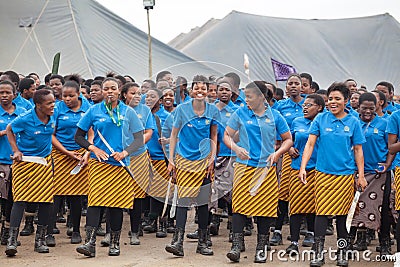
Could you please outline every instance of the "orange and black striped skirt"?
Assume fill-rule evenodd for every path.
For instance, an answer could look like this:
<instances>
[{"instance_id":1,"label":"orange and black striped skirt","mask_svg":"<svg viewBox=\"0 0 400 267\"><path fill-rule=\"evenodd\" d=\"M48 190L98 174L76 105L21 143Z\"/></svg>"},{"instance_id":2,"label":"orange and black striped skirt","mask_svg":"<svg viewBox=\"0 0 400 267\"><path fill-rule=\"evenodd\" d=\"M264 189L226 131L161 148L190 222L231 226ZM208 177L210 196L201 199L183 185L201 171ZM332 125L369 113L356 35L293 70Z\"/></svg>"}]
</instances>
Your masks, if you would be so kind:
<instances>
[{"instance_id":1,"label":"orange and black striped skirt","mask_svg":"<svg viewBox=\"0 0 400 267\"><path fill-rule=\"evenodd\" d=\"M99 206L123 208L129 209L133 208L134 195L133 186L133 179L123 167L109 164L91 158L89 162L89 183L88 206Z\"/></svg>"},{"instance_id":2,"label":"orange and black striped skirt","mask_svg":"<svg viewBox=\"0 0 400 267\"><path fill-rule=\"evenodd\" d=\"M266 172L266 168L258 168L249 166L239 163L235 163L232 202L233 212L249 216L277 217L278 197L278 184L276 171L276 167L272 167ZM256 185L260 177L265 176L261 185L258 190L257 194L253 197L250 193L250 190Z\"/></svg>"},{"instance_id":3,"label":"orange and black striped skirt","mask_svg":"<svg viewBox=\"0 0 400 267\"><path fill-rule=\"evenodd\" d=\"M169 179L169 173L166 165L166 161L164 160L151 160L152 164L152 171L150 187L149 192L148 194L152 197L159 197L164 198L167 192L167 190Z\"/></svg>"},{"instance_id":4,"label":"orange and black striped skirt","mask_svg":"<svg viewBox=\"0 0 400 267\"><path fill-rule=\"evenodd\" d=\"M58 149L53 149L52 155L54 162L54 186L55 190L54 194L62 196L67 195L87 195L89 189L88 170L87 166L83 167L78 174L72 175L70 173L73 168L80 162L62 153ZM82 148L82 149L73 151L81 154L86 150Z\"/></svg>"},{"instance_id":5,"label":"orange and black striped skirt","mask_svg":"<svg viewBox=\"0 0 400 267\"><path fill-rule=\"evenodd\" d=\"M352 201L354 197L354 175L336 175L323 173L317 171L315 179L315 187L316 215L347 215L349 211Z\"/></svg>"},{"instance_id":6,"label":"orange and black striped skirt","mask_svg":"<svg viewBox=\"0 0 400 267\"><path fill-rule=\"evenodd\" d=\"M314 192L315 188L315 176L316 172L315 170L311 170L307 172L307 183L303 184L299 178L298 179L299 170L292 169L291 172L289 188L289 213L290 215L294 214L315 213L315 196Z\"/></svg>"},{"instance_id":7,"label":"orange and black striped skirt","mask_svg":"<svg viewBox=\"0 0 400 267\"><path fill-rule=\"evenodd\" d=\"M204 179L206 178L208 165L209 161L209 156L201 160L196 160L194 161L186 159L178 154L176 156L176 183L178 187L178 198L189 197L193 198L198 196L202 184Z\"/></svg>"},{"instance_id":8,"label":"orange and black striped skirt","mask_svg":"<svg viewBox=\"0 0 400 267\"><path fill-rule=\"evenodd\" d=\"M289 184L291 168L292 159L288 153L285 153L283 156L281 174L279 184L279 200L285 201L289 201Z\"/></svg>"},{"instance_id":9,"label":"orange and black striped skirt","mask_svg":"<svg viewBox=\"0 0 400 267\"><path fill-rule=\"evenodd\" d=\"M12 164L12 188L13 198L14 202L20 201L31 202L41 202L52 203L54 194L53 173L53 163L51 155L50 155L45 158L48 164L45 166L41 164L29 162L20 162Z\"/></svg>"},{"instance_id":10,"label":"orange and black striped skirt","mask_svg":"<svg viewBox=\"0 0 400 267\"><path fill-rule=\"evenodd\" d=\"M137 156L134 156L130 157L130 165L129 167L132 172L134 175L134 180L133 189L135 193L135 198L144 198L146 197L149 186L150 176L150 158L147 151L146 151L141 154Z\"/></svg>"},{"instance_id":11,"label":"orange and black striped skirt","mask_svg":"<svg viewBox=\"0 0 400 267\"><path fill-rule=\"evenodd\" d=\"M395 181L394 185L395 187L395 210L398 211L400 210L400 168L398 167L396 167L395 170Z\"/></svg>"}]
</instances>

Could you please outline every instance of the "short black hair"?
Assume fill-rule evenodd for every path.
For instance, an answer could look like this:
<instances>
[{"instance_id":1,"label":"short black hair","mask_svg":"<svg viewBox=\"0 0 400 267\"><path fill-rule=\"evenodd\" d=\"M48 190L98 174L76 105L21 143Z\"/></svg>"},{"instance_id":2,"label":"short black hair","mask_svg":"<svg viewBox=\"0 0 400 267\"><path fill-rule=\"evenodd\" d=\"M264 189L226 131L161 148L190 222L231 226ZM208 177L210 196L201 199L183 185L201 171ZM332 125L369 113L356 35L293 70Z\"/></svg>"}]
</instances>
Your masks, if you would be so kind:
<instances>
[{"instance_id":1,"label":"short black hair","mask_svg":"<svg viewBox=\"0 0 400 267\"><path fill-rule=\"evenodd\" d=\"M319 84L317 82L313 81L312 80L311 87L311 88L315 90L315 92L319 90L320 90Z\"/></svg>"},{"instance_id":2,"label":"short black hair","mask_svg":"<svg viewBox=\"0 0 400 267\"><path fill-rule=\"evenodd\" d=\"M16 88L13 82L11 82L7 80L3 81L2 82L1 80L0 85L10 85L12 88L13 93L15 94L16 92Z\"/></svg>"},{"instance_id":3,"label":"short black hair","mask_svg":"<svg viewBox=\"0 0 400 267\"><path fill-rule=\"evenodd\" d=\"M52 94L53 96L53 94L52 90L46 89L41 89L36 91L33 96L33 101L35 105L43 103L46 96Z\"/></svg>"},{"instance_id":4,"label":"short black hair","mask_svg":"<svg viewBox=\"0 0 400 267\"><path fill-rule=\"evenodd\" d=\"M127 82L124 76L120 75L116 75L113 77L120 81L122 85L126 84Z\"/></svg>"},{"instance_id":5,"label":"short black hair","mask_svg":"<svg viewBox=\"0 0 400 267\"><path fill-rule=\"evenodd\" d=\"M268 101L269 101L273 98L273 94L267 87L264 81L255 81L246 85L245 89L254 89Z\"/></svg>"},{"instance_id":6,"label":"short black hair","mask_svg":"<svg viewBox=\"0 0 400 267\"><path fill-rule=\"evenodd\" d=\"M282 97L283 98L284 97L284 93L283 89L279 88L276 88L276 90L275 94Z\"/></svg>"},{"instance_id":7,"label":"short black hair","mask_svg":"<svg viewBox=\"0 0 400 267\"><path fill-rule=\"evenodd\" d=\"M16 87L20 86L19 85L20 80L19 76L16 72L11 70L8 70L4 72L3 71L2 75L6 75L10 78L11 82L15 83Z\"/></svg>"},{"instance_id":8,"label":"short black hair","mask_svg":"<svg viewBox=\"0 0 400 267\"><path fill-rule=\"evenodd\" d=\"M384 81L379 82L376 86L376 87L379 86L384 86L388 88L389 93L393 93L394 91L394 87L392 83Z\"/></svg>"},{"instance_id":9,"label":"short black hair","mask_svg":"<svg viewBox=\"0 0 400 267\"><path fill-rule=\"evenodd\" d=\"M192 82L192 89L197 82L201 82L206 83L207 89L208 90L209 83L209 79L206 76L202 75L195 75Z\"/></svg>"},{"instance_id":10,"label":"short black hair","mask_svg":"<svg viewBox=\"0 0 400 267\"><path fill-rule=\"evenodd\" d=\"M20 80L19 86L19 90L21 93L25 90L29 90L32 85L36 83L35 82L32 78L24 78Z\"/></svg>"},{"instance_id":11,"label":"short black hair","mask_svg":"<svg viewBox=\"0 0 400 267\"><path fill-rule=\"evenodd\" d=\"M58 74L52 74L49 80L50 81L54 79L59 79L63 85L65 82L65 81L64 77Z\"/></svg>"},{"instance_id":12,"label":"short black hair","mask_svg":"<svg viewBox=\"0 0 400 267\"><path fill-rule=\"evenodd\" d=\"M300 76L302 78L304 78L308 80L311 87L313 81L312 76L308 73L301 73Z\"/></svg>"},{"instance_id":13,"label":"short black hair","mask_svg":"<svg viewBox=\"0 0 400 267\"><path fill-rule=\"evenodd\" d=\"M233 85L239 87L240 85L241 80L239 75L233 72L231 72L226 74L223 76L231 78L233 81Z\"/></svg>"},{"instance_id":14,"label":"short black hair","mask_svg":"<svg viewBox=\"0 0 400 267\"><path fill-rule=\"evenodd\" d=\"M366 92L366 93L361 94L359 98L359 102L360 106L363 102L368 101L372 101L376 106L377 100L374 94L370 92Z\"/></svg>"},{"instance_id":15,"label":"short black hair","mask_svg":"<svg viewBox=\"0 0 400 267\"><path fill-rule=\"evenodd\" d=\"M79 84L75 81L73 80L69 80L65 82L63 86L63 90L65 88L74 88L77 93L79 94L80 92L80 88Z\"/></svg>"},{"instance_id":16,"label":"short black hair","mask_svg":"<svg viewBox=\"0 0 400 267\"><path fill-rule=\"evenodd\" d=\"M90 87L86 85L81 85L80 87L85 89L86 93L89 94L90 94Z\"/></svg>"},{"instance_id":17,"label":"short black hair","mask_svg":"<svg viewBox=\"0 0 400 267\"><path fill-rule=\"evenodd\" d=\"M153 80L149 79L147 79L143 81L142 84L142 86L144 82L145 84L145 82L150 84L151 88L149 89L156 89L157 88L156 84Z\"/></svg>"},{"instance_id":18,"label":"short black hair","mask_svg":"<svg viewBox=\"0 0 400 267\"><path fill-rule=\"evenodd\" d=\"M100 85L98 86L102 87L102 81L98 80L93 80L90 85L90 86L95 85Z\"/></svg>"},{"instance_id":19,"label":"short black hair","mask_svg":"<svg viewBox=\"0 0 400 267\"><path fill-rule=\"evenodd\" d=\"M51 75L52 75L52 73L48 73L45 77L44 79L45 83L49 83Z\"/></svg>"},{"instance_id":20,"label":"short black hair","mask_svg":"<svg viewBox=\"0 0 400 267\"><path fill-rule=\"evenodd\" d=\"M329 87L327 91L328 91L328 96L329 96L331 92L335 91L339 91L343 96L345 100L347 100L349 99L350 91L347 87L345 83L341 82L333 82Z\"/></svg>"},{"instance_id":21,"label":"short black hair","mask_svg":"<svg viewBox=\"0 0 400 267\"><path fill-rule=\"evenodd\" d=\"M328 93L327 90L324 89L320 89L318 90L314 93L321 95L326 95L327 97Z\"/></svg>"},{"instance_id":22,"label":"short black hair","mask_svg":"<svg viewBox=\"0 0 400 267\"><path fill-rule=\"evenodd\" d=\"M377 93L379 96L380 100L383 100L384 101L382 106L385 106L387 102L387 100L385 94L378 90L374 90L370 92L375 93Z\"/></svg>"},{"instance_id":23,"label":"short black hair","mask_svg":"<svg viewBox=\"0 0 400 267\"><path fill-rule=\"evenodd\" d=\"M313 99L315 104L316 104L322 107L322 109L318 112L323 112L325 108L325 103L324 99L319 95L314 93L312 94L307 95L306 99Z\"/></svg>"},{"instance_id":24,"label":"short black hair","mask_svg":"<svg viewBox=\"0 0 400 267\"><path fill-rule=\"evenodd\" d=\"M134 78L132 76L128 75L124 75L124 78L128 77L129 78L133 81L131 82L136 82Z\"/></svg>"},{"instance_id":25,"label":"short black hair","mask_svg":"<svg viewBox=\"0 0 400 267\"><path fill-rule=\"evenodd\" d=\"M159 72L156 76L156 82L163 78L165 75L172 74L170 71L165 71L167 70Z\"/></svg>"}]
</instances>

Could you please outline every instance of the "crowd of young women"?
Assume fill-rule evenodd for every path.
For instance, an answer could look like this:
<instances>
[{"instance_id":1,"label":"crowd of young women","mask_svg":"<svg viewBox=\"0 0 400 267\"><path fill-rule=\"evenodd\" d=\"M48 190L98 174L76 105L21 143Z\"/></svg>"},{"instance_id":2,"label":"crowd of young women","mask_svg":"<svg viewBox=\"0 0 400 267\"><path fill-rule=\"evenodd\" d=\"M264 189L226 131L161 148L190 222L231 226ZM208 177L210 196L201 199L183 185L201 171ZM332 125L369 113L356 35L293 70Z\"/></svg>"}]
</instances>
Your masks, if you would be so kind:
<instances>
[{"instance_id":1,"label":"crowd of young women","mask_svg":"<svg viewBox=\"0 0 400 267\"><path fill-rule=\"evenodd\" d=\"M88 197L84 244L76 248L77 252L90 257L96 256L96 233L106 208L109 256L120 256L120 240L124 209L130 213L130 245L140 245L142 214L151 219L144 231L156 233L156 237L166 237L168 229L173 231L173 239L164 249L176 256L184 256L184 239L188 208L195 205L198 227L196 234L198 241L196 253L209 256L214 254L209 233L218 234L219 218L213 214L217 209L228 208L231 248L227 255L230 261L239 262L241 252L245 251L244 230L252 218L257 222L257 239L254 262L263 263L270 245L282 245L282 230L285 214L290 216L290 244L285 253L290 255L299 253L300 228L303 222L308 226L303 246L312 246L314 252L310 266L322 266L325 262L324 251L325 235L333 217L336 221L337 239L346 240L347 245L338 247L337 266L347 266L351 249L366 250L368 232L379 232L380 254L391 255L390 220L391 170L395 168L395 190L400 186L400 169L396 154L400 149L398 138L400 130L397 107L392 101L394 89L390 83L380 82L372 93L354 90L355 81L350 79L343 83L334 83L325 91L313 92L312 77L307 73L290 75L286 84L287 100L274 101L275 85L262 81L253 81L239 91L240 77L233 72L212 80L202 75L193 76L189 91L187 80L179 76L174 83L172 73L164 71L157 75L156 82L147 79L142 86L119 75L93 81L93 98L88 100L80 92L79 77L54 75L48 78L50 87L37 90L33 95L34 107L26 109L16 101L18 84L10 71L0 77L0 148L0 193L3 220L2 239L7 257L17 254L19 228L25 209L36 212L38 219L35 240L35 252L49 253L49 246L55 246L56 214L64 196L69 204L71 223L71 244L82 243L80 232L82 196ZM346 219L356 190L362 191L350 232L346 228ZM400 196L396 193L396 210L400 210ZM269 237L271 225L275 228L271 241ZM400 233L399 223L395 229Z\"/></svg>"}]
</instances>

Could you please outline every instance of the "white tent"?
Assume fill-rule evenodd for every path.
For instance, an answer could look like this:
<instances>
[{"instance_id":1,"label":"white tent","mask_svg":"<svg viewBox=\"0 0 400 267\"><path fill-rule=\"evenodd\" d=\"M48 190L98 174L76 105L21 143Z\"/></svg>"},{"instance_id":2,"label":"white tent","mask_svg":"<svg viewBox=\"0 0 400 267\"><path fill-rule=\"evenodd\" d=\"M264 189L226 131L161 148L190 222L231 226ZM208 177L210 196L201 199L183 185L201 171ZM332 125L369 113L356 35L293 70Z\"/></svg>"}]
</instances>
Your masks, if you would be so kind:
<instances>
[{"instance_id":1,"label":"white tent","mask_svg":"<svg viewBox=\"0 0 400 267\"><path fill-rule=\"evenodd\" d=\"M148 45L147 34L141 31L126 21L117 16L95 1L91 0L13 0L13 1L0 1L0 20L1 50L0 70L14 70L19 73L37 72L42 77L51 71L53 58L57 52L61 52L60 74L80 73L84 78L89 78L99 75L103 75L110 70L123 75L129 74L139 81L148 78ZM209 75L215 72L204 64L196 63L189 57L161 42L153 38L152 43L153 76L163 69L170 69L175 75L182 75L190 78L197 74Z\"/></svg>"},{"instance_id":2,"label":"white tent","mask_svg":"<svg viewBox=\"0 0 400 267\"><path fill-rule=\"evenodd\" d=\"M324 89L334 81L343 81L349 78L353 78L360 84L365 84L370 90L381 80L391 81L395 86L400 87L400 24L391 15L387 14L358 18L326 20L307 20L270 17L255 15L233 11L223 19L205 27L196 28L188 34L181 34L169 43L192 58L199 60L222 62L244 72L243 61L243 54L248 53L250 64L250 79L260 79L270 81L275 81L270 58L294 66L298 72L308 72Z\"/></svg>"}]
</instances>

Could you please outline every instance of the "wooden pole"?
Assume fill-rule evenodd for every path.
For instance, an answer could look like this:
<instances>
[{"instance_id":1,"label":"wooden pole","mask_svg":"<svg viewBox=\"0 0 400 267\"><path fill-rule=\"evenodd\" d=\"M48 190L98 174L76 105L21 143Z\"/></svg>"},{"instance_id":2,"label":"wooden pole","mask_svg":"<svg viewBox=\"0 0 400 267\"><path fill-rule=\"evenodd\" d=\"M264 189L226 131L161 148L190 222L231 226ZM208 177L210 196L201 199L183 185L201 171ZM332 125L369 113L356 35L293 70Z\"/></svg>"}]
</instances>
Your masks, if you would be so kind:
<instances>
[{"instance_id":1,"label":"wooden pole","mask_svg":"<svg viewBox=\"0 0 400 267\"><path fill-rule=\"evenodd\" d=\"M149 67L148 65L149 79L153 78L152 77L152 44L151 40L150 25L150 20L149 9L145 9L147 10L147 14L148 30L148 61Z\"/></svg>"}]
</instances>

